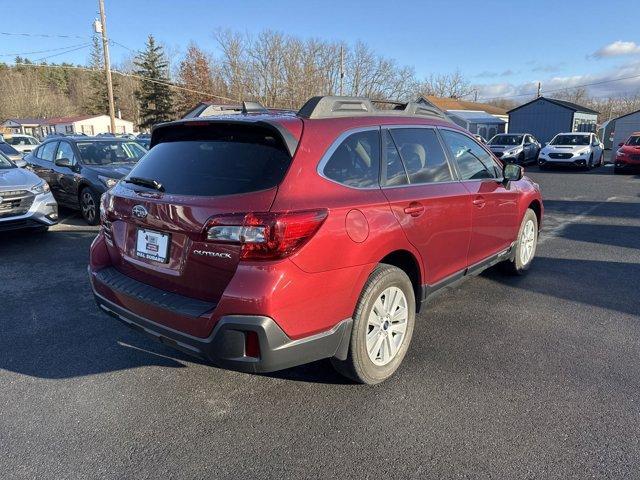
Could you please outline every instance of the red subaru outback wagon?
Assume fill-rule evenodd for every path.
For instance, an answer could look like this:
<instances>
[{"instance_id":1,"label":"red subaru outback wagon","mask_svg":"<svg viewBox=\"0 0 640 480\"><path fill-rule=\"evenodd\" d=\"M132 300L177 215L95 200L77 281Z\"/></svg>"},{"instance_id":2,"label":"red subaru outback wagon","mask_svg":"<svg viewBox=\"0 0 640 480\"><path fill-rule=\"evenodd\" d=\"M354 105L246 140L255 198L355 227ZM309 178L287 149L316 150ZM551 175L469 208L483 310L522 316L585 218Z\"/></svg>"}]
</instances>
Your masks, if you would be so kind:
<instances>
[{"instance_id":1,"label":"red subaru outback wagon","mask_svg":"<svg viewBox=\"0 0 640 480\"><path fill-rule=\"evenodd\" d=\"M399 104L388 110L377 110L368 98L326 97L312 97L297 114L256 112L246 107L243 114L189 119L159 125L153 130L150 151L121 182L102 196L101 230L91 247L89 273L98 307L135 329L176 348L228 368L252 372L269 372L329 357L339 372L356 381L371 384L387 379L400 366L410 344L417 311L437 290L501 262L514 274L526 271L534 257L543 208L539 187L523 175L522 166L503 165L468 133L446 120L440 113L417 103Z\"/></svg>"}]
</instances>

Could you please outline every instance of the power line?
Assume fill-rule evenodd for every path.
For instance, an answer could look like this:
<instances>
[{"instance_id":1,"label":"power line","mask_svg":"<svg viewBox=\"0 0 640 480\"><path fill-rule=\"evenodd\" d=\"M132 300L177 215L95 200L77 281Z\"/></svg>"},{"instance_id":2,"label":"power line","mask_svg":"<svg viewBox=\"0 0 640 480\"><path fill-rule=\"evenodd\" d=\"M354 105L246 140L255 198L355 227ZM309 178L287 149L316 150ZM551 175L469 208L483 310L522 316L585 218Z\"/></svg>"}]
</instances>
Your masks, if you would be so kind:
<instances>
[{"instance_id":1,"label":"power line","mask_svg":"<svg viewBox=\"0 0 640 480\"><path fill-rule=\"evenodd\" d=\"M0 35L13 36L35 37L48 38L72 38L83 39L92 38L89 36L68 35L48 34L42 34L26 33L4 32L0 32Z\"/></svg>"},{"instance_id":2,"label":"power line","mask_svg":"<svg viewBox=\"0 0 640 480\"><path fill-rule=\"evenodd\" d=\"M142 81L164 85L172 88L202 95L208 98L213 98L233 102L237 102L237 99L226 97L192 89L171 83L157 80L135 74L122 72L111 69L112 73L124 77L134 78ZM13 65L23 67L46 68L56 68L78 70L86 71L95 73L98 70L85 67L68 65L49 65L17 62Z\"/></svg>"},{"instance_id":3,"label":"power line","mask_svg":"<svg viewBox=\"0 0 640 480\"><path fill-rule=\"evenodd\" d=\"M61 52L43 57L36 60L34 61L39 62L40 62L47 59L62 55L76 51L86 48L92 45L90 44L92 43L88 43L78 47Z\"/></svg>"},{"instance_id":4,"label":"power line","mask_svg":"<svg viewBox=\"0 0 640 480\"><path fill-rule=\"evenodd\" d=\"M543 91L543 93L553 93L564 92L570 90L587 87L601 85L626 80L640 78L640 74L636 75L607 80L600 81L566 87ZM506 99L512 98L525 97L535 96L536 95L535 91L530 93L518 94L505 96L493 97L484 97L483 99L484 101Z\"/></svg>"},{"instance_id":5,"label":"power line","mask_svg":"<svg viewBox=\"0 0 640 480\"><path fill-rule=\"evenodd\" d=\"M29 55L56 51L65 50L71 48L78 47L87 45L85 44L80 44L70 45L63 47L54 48L50 49L36 51L24 52L8 53L0 54L0 57L17 56Z\"/></svg>"}]
</instances>

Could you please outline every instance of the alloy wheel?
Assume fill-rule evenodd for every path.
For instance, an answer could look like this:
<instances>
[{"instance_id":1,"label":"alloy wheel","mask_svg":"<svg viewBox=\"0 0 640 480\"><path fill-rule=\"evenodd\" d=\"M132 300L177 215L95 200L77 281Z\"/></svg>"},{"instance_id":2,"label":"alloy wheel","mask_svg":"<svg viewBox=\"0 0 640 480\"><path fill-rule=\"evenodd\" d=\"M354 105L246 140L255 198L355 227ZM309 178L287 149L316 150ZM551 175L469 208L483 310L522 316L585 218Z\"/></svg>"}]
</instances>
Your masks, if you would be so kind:
<instances>
[{"instance_id":1,"label":"alloy wheel","mask_svg":"<svg viewBox=\"0 0 640 480\"><path fill-rule=\"evenodd\" d=\"M382 366L391 362L398 352L404 340L407 331L408 313L408 305L406 297L402 290L396 287L387 287L380 295L375 302L368 317L366 340L366 347L369 358L376 366Z\"/></svg>"},{"instance_id":2,"label":"alloy wheel","mask_svg":"<svg viewBox=\"0 0 640 480\"><path fill-rule=\"evenodd\" d=\"M89 190L85 190L82 194L81 201L81 205L82 213L85 219L90 223L95 221L96 215L96 207L95 202L91 193Z\"/></svg>"},{"instance_id":3,"label":"alloy wheel","mask_svg":"<svg viewBox=\"0 0 640 480\"><path fill-rule=\"evenodd\" d=\"M528 220L525 225L523 229L522 235L520 241L520 260L522 265L526 265L530 261L533 256L535 248L535 242L536 238L534 221Z\"/></svg>"}]
</instances>

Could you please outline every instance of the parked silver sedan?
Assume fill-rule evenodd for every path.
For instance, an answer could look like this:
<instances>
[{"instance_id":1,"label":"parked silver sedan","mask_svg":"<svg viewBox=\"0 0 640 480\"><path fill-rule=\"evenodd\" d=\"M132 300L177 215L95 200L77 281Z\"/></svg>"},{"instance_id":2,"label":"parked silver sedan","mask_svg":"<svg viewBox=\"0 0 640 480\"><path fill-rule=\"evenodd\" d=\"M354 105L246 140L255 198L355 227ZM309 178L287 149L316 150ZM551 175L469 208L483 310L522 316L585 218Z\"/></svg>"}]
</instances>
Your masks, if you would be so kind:
<instances>
[{"instance_id":1,"label":"parked silver sedan","mask_svg":"<svg viewBox=\"0 0 640 480\"><path fill-rule=\"evenodd\" d=\"M0 231L29 228L41 231L45 231L52 225L56 224L58 220L58 205L50 191L48 184L29 170L19 168L6 156L0 153Z\"/></svg>"}]
</instances>

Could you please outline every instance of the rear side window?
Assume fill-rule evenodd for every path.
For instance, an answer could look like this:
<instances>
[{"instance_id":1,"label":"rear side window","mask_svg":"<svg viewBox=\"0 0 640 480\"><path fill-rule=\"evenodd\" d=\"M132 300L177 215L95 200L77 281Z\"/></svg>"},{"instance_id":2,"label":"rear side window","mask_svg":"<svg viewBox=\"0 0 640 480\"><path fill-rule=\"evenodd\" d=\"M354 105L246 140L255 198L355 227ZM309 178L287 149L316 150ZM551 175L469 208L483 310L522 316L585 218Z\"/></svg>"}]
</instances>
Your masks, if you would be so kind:
<instances>
[{"instance_id":1,"label":"rear side window","mask_svg":"<svg viewBox=\"0 0 640 480\"><path fill-rule=\"evenodd\" d=\"M453 180L446 156L434 129L416 128L391 129L390 132L404 165L411 184L439 183Z\"/></svg>"},{"instance_id":2,"label":"rear side window","mask_svg":"<svg viewBox=\"0 0 640 480\"><path fill-rule=\"evenodd\" d=\"M490 155L479 145L469 137L460 133L444 129L441 130L442 136L450 151L458 168L461 180L470 180L498 178L500 174L497 166Z\"/></svg>"},{"instance_id":3,"label":"rear side window","mask_svg":"<svg viewBox=\"0 0 640 480\"><path fill-rule=\"evenodd\" d=\"M202 196L217 196L253 192L276 187L282 180L292 160L282 140L269 130L261 127L239 125L209 125L202 127L187 127L178 125L169 130L162 130L160 140L137 164L130 173L128 177L138 177L159 182L167 194Z\"/></svg>"},{"instance_id":4,"label":"rear side window","mask_svg":"<svg viewBox=\"0 0 640 480\"><path fill-rule=\"evenodd\" d=\"M327 161L322 170L324 176L339 183L356 188L363 188L378 187L378 182L380 159L380 144L379 131L375 129L351 134L335 149Z\"/></svg>"}]
</instances>

